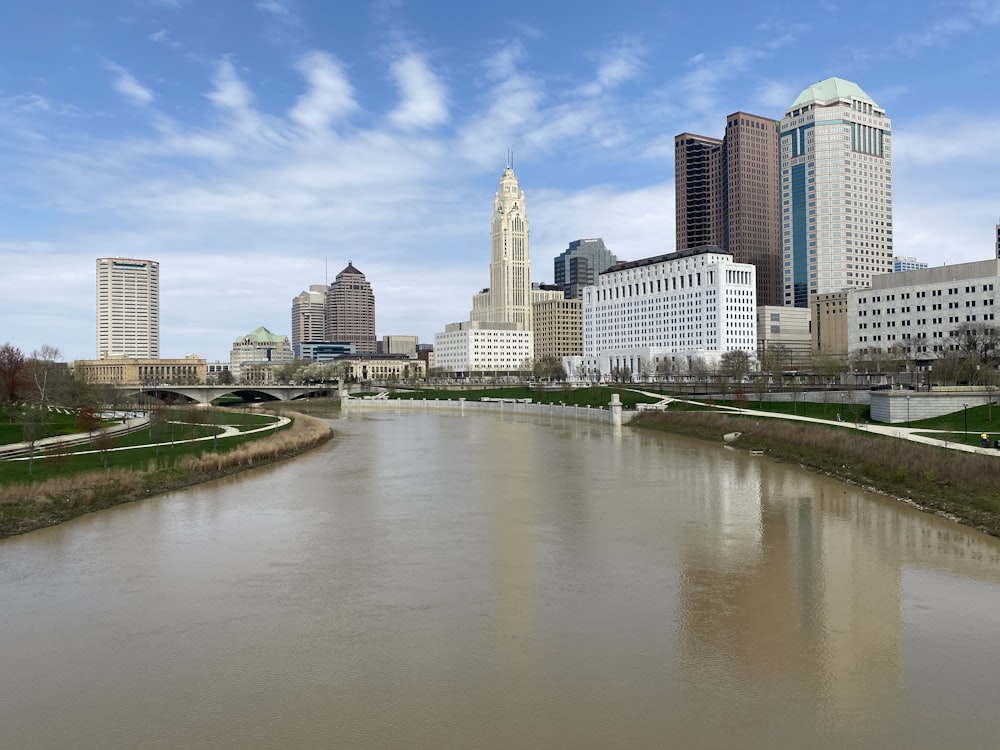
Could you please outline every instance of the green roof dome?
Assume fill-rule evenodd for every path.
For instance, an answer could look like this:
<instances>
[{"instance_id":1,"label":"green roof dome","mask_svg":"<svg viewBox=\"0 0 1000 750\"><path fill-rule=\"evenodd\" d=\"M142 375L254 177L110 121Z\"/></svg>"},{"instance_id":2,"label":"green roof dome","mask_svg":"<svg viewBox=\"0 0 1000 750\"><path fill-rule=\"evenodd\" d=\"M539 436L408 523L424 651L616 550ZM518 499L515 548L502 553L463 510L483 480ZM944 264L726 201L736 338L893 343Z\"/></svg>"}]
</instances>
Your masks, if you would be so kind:
<instances>
[{"instance_id":1,"label":"green roof dome","mask_svg":"<svg viewBox=\"0 0 1000 750\"><path fill-rule=\"evenodd\" d=\"M788 109L795 109L805 104L815 102L823 103L836 101L842 99L855 99L867 102L877 106L870 96L854 82L835 77L831 77L808 87L802 91Z\"/></svg>"}]
</instances>

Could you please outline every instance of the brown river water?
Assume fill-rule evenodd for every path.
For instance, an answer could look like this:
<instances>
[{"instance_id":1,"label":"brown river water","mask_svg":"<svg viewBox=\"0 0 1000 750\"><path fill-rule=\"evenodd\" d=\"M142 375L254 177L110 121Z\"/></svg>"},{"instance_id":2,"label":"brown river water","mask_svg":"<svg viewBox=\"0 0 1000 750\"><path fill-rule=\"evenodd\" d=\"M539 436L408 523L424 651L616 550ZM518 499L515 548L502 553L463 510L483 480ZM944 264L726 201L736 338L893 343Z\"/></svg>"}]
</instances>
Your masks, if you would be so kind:
<instances>
[{"instance_id":1,"label":"brown river water","mask_svg":"<svg viewBox=\"0 0 1000 750\"><path fill-rule=\"evenodd\" d=\"M296 459L0 542L0 745L4 750L350 748L1000 748L1000 541L848 485L724 446L643 431L550 417L378 413L335 418L336 440Z\"/></svg>"}]
</instances>

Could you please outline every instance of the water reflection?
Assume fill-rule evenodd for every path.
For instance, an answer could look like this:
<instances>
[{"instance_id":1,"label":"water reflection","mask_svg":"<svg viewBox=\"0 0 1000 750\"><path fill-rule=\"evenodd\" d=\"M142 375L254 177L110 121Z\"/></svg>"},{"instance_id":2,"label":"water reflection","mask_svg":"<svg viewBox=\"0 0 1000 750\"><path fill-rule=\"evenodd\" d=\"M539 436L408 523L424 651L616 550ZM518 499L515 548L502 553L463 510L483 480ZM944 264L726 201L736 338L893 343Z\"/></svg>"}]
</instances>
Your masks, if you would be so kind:
<instances>
[{"instance_id":1,"label":"water reflection","mask_svg":"<svg viewBox=\"0 0 1000 750\"><path fill-rule=\"evenodd\" d=\"M980 748L1000 728L991 695L1000 658L992 644L1000 619L1000 548L996 540L840 483L721 446L551 416L355 415L336 421L336 442L297 460L0 543L0 725L18 748L179 747L621 747L935 747L944 739ZM937 710L946 687L949 711Z\"/></svg>"}]
</instances>

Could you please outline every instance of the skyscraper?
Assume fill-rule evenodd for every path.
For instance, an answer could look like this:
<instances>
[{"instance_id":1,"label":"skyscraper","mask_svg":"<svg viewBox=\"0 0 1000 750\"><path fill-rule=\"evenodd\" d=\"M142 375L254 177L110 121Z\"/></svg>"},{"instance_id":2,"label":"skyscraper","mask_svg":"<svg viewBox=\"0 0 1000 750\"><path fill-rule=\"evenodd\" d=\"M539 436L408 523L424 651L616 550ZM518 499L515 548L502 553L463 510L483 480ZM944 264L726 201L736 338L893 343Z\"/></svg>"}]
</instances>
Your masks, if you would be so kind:
<instances>
[{"instance_id":1,"label":"skyscraper","mask_svg":"<svg viewBox=\"0 0 1000 750\"><path fill-rule=\"evenodd\" d=\"M723 140L684 132L675 137L675 171L676 245L678 250L707 245L715 245L732 254L735 262L753 264L756 268L757 298L760 305L782 305L782 295L778 136L777 126L774 119L737 111L728 116Z\"/></svg>"},{"instance_id":2,"label":"skyscraper","mask_svg":"<svg viewBox=\"0 0 1000 750\"><path fill-rule=\"evenodd\" d=\"M495 194L491 226L490 286L475 294L469 320L445 325L445 331L435 334L434 354L436 367L459 377L473 373L499 375L531 371L534 351L532 301L536 296L543 300L548 294L559 295L558 291L533 291L530 277L529 232L525 197L511 163L511 156L509 151L507 162L500 181L500 190Z\"/></svg>"},{"instance_id":3,"label":"skyscraper","mask_svg":"<svg viewBox=\"0 0 1000 750\"><path fill-rule=\"evenodd\" d=\"M156 261L119 258L98 258L96 262L96 355L98 359L122 357L152 359L159 358L159 265Z\"/></svg>"},{"instance_id":4,"label":"skyscraper","mask_svg":"<svg viewBox=\"0 0 1000 750\"><path fill-rule=\"evenodd\" d=\"M326 328L325 323L326 318L325 307L327 292L327 285L311 285L308 291L303 291L292 300L292 336L291 343L293 348L303 342L317 342L324 341Z\"/></svg>"},{"instance_id":5,"label":"skyscraper","mask_svg":"<svg viewBox=\"0 0 1000 750\"><path fill-rule=\"evenodd\" d=\"M591 238L571 241L568 248L554 259L554 284L562 287L567 298L579 298L582 287L596 284L598 275L619 260L606 246L602 238Z\"/></svg>"},{"instance_id":6,"label":"skyscraper","mask_svg":"<svg viewBox=\"0 0 1000 750\"><path fill-rule=\"evenodd\" d=\"M529 252L529 225L526 213L526 200L508 155L508 160L500 182L500 189L495 195L491 231L490 287L475 295L470 321L515 323L530 331L532 318L531 271Z\"/></svg>"},{"instance_id":7,"label":"skyscraper","mask_svg":"<svg viewBox=\"0 0 1000 750\"><path fill-rule=\"evenodd\" d=\"M805 89L788 108L780 124L783 269L784 305L807 306L812 296L853 287L868 287L873 276L893 271L891 149L891 123L884 111L855 83L838 78L829 78Z\"/></svg>"},{"instance_id":8,"label":"skyscraper","mask_svg":"<svg viewBox=\"0 0 1000 750\"><path fill-rule=\"evenodd\" d=\"M355 343L358 353L375 353L377 349L375 333L375 298L370 284L362 273L349 261L348 266L338 274L327 291L325 305L325 340L330 341Z\"/></svg>"}]
</instances>

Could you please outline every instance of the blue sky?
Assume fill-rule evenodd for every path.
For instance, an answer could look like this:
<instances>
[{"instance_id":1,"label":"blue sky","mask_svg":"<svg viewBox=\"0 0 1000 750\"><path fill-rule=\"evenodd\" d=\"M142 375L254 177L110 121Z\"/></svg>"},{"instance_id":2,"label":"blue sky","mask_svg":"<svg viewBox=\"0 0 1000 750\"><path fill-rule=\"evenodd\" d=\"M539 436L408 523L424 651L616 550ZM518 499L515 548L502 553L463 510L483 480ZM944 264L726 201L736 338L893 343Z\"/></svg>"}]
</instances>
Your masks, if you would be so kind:
<instances>
[{"instance_id":1,"label":"blue sky","mask_svg":"<svg viewBox=\"0 0 1000 750\"><path fill-rule=\"evenodd\" d=\"M620 259L630 260L674 250L673 136L686 130L720 137L726 114L740 110L778 118L802 88L833 75L858 82L893 120L895 251L936 265L993 258L994 230L1000 211L1000 1L745 3L679 7L664 2L507 2L495 5L455 0L87 0L7 0L0 9L0 338L30 351L47 342L71 359L94 357L94 259L115 255L159 260L162 274L161 355L227 358L233 340L260 325L290 335L290 301L302 290L332 278L352 260L376 291L377 334L415 334L428 343L447 323L467 319L473 293L488 283L491 203L510 147L527 200L534 281L552 281L552 259L575 238L601 236Z\"/></svg>"}]
</instances>

